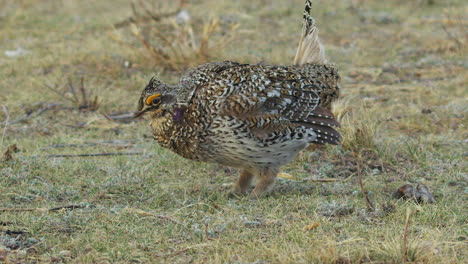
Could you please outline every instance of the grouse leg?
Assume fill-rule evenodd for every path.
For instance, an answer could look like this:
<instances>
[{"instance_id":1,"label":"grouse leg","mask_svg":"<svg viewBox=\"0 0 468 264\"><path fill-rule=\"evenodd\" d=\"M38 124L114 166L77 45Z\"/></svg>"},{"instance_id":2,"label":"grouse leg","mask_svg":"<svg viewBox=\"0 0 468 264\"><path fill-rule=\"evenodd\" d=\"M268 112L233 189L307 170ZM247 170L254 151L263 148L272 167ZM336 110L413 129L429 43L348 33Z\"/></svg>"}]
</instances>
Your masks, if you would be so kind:
<instances>
[{"instance_id":1,"label":"grouse leg","mask_svg":"<svg viewBox=\"0 0 468 264\"><path fill-rule=\"evenodd\" d=\"M244 169L243 169L235 185L234 192L237 194L242 194L246 193L251 184L254 175L249 171Z\"/></svg>"},{"instance_id":2,"label":"grouse leg","mask_svg":"<svg viewBox=\"0 0 468 264\"><path fill-rule=\"evenodd\" d=\"M260 170L258 182L256 186L249 196L252 198L257 198L259 197L266 192L267 192L272 188L279 170L275 168L265 168L261 170Z\"/></svg>"}]
</instances>

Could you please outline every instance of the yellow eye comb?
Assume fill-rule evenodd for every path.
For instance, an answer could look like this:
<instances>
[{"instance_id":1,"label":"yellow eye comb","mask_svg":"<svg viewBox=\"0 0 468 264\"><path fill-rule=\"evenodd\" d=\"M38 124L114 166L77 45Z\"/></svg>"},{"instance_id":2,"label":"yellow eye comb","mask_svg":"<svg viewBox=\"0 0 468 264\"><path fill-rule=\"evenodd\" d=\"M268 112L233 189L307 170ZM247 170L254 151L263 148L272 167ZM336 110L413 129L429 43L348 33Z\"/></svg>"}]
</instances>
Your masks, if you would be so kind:
<instances>
[{"instance_id":1,"label":"yellow eye comb","mask_svg":"<svg viewBox=\"0 0 468 264\"><path fill-rule=\"evenodd\" d=\"M159 97L162 95L159 93L152 95L148 97L145 101L146 105L150 105L154 99Z\"/></svg>"}]
</instances>

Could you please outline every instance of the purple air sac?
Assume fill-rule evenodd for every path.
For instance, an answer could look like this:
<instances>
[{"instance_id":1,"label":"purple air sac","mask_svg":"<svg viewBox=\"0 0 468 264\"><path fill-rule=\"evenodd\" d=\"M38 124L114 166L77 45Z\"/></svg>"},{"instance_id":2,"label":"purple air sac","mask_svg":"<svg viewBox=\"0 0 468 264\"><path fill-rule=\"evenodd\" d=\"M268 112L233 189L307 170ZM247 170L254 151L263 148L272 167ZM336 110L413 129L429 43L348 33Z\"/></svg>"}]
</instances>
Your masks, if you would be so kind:
<instances>
[{"instance_id":1,"label":"purple air sac","mask_svg":"<svg viewBox=\"0 0 468 264\"><path fill-rule=\"evenodd\" d=\"M175 122L179 122L183 120L185 109L181 108L175 108L174 111L173 116L172 114L173 118L173 119Z\"/></svg>"}]
</instances>

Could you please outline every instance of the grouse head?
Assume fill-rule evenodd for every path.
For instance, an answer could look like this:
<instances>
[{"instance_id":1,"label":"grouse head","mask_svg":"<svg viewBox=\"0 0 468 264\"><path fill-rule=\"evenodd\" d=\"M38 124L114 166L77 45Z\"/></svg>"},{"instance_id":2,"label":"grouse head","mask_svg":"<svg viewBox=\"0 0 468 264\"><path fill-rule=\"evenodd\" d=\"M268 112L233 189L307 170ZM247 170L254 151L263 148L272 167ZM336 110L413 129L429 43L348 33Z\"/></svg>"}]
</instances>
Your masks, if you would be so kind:
<instances>
[{"instance_id":1,"label":"grouse head","mask_svg":"<svg viewBox=\"0 0 468 264\"><path fill-rule=\"evenodd\" d=\"M176 107L177 101L174 89L172 86L166 84L161 82L154 77L153 77L143 90L138 103L138 110L134 114L135 118L142 116L148 116L151 118L155 118L163 116L168 113L174 115L174 112L177 111Z\"/></svg>"}]
</instances>

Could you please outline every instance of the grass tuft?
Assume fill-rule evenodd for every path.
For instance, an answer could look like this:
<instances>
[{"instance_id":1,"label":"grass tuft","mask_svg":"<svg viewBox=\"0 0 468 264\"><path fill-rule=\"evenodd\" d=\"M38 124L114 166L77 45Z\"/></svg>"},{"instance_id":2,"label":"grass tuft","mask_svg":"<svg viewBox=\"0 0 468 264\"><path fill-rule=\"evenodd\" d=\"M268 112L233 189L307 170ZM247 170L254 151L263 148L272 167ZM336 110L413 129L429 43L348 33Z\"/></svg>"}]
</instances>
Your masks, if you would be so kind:
<instances>
[{"instance_id":1,"label":"grass tuft","mask_svg":"<svg viewBox=\"0 0 468 264\"><path fill-rule=\"evenodd\" d=\"M56 86L49 85L45 86L50 90L56 94L60 96L60 98L65 100L71 102L74 107L81 111L94 111L98 110L100 105L100 101L101 101L97 95L93 96L91 92L85 87L84 78L85 77L81 77L79 82L79 86L77 88L70 77L68 80L67 85L63 86L61 89Z\"/></svg>"},{"instance_id":2,"label":"grass tuft","mask_svg":"<svg viewBox=\"0 0 468 264\"><path fill-rule=\"evenodd\" d=\"M204 23L200 23L191 18L187 17L182 20L172 17L161 19L166 16L157 16L159 19L153 19L155 23L140 24L130 23L130 32L123 30L116 30L110 34L111 38L122 44L137 53L142 60L147 60L143 64L162 68L173 71L182 71L187 69L210 61L221 56L221 52L225 47L235 39L239 24L233 23L222 23L218 17L212 19L208 22ZM136 44L131 37L138 41ZM151 13L147 9L146 13Z\"/></svg>"}]
</instances>

